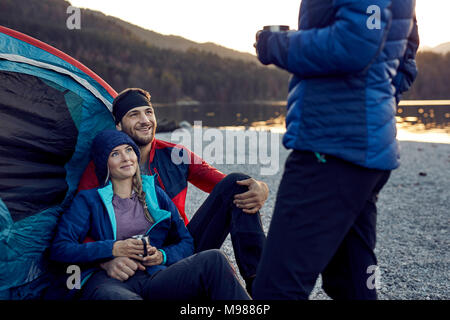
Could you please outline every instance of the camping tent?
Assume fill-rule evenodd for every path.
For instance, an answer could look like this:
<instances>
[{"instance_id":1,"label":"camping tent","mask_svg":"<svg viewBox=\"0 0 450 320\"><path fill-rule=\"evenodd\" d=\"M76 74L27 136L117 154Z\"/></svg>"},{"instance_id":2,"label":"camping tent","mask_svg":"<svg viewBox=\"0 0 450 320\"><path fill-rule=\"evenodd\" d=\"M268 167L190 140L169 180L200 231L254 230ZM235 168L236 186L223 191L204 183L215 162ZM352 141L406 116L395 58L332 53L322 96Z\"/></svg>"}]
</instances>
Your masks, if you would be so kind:
<instances>
[{"instance_id":1,"label":"camping tent","mask_svg":"<svg viewBox=\"0 0 450 320\"><path fill-rule=\"evenodd\" d=\"M110 105L117 94L105 81L79 62L60 51L40 41L10 29L0 26L0 271L0 299L17 299L38 298L46 284L48 265L48 249L59 216L74 196L81 175L89 160L89 151L91 142L96 133L106 128L115 128Z\"/></svg>"}]
</instances>

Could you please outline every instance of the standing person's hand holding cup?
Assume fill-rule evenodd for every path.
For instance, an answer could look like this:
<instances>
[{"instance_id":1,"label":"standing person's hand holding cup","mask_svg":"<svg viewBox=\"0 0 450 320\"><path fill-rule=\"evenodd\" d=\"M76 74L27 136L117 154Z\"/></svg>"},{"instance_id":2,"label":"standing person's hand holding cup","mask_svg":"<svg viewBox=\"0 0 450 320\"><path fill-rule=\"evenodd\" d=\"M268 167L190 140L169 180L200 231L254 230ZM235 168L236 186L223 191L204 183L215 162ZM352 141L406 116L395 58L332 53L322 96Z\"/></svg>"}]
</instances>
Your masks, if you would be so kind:
<instances>
[{"instance_id":1,"label":"standing person's hand holding cup","mask_svg":"<svg viewBox=\"0 0 450 320\"><path fill-rule=\"evenodd\" d=\"M256 36L256 41L254 44L254 46L257 52L257 55L259 59L262 63L267 65L269 63L266 58L261 56L261 55L264 50L261 50L261 46L266 44L259 44L260 36L263 32L271 33L269 32L286 32L290 31L289 26L285 25L265 25L262 30L257 31Z\"/></svg>"}]
</instances>

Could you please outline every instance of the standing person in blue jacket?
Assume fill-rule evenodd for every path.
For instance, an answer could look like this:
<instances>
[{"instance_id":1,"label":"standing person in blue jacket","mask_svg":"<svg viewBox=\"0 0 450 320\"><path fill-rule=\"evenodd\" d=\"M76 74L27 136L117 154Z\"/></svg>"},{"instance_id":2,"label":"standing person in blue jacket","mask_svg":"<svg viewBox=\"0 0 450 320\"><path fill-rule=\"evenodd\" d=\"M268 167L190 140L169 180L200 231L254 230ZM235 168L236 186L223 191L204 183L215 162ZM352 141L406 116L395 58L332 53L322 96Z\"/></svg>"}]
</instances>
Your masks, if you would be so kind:
<instances>
[{"instance_id":1,"label":"standing person in blue jacket","mask_svg":"<svg viewBox=\"0 0 450 320\"><path fill-rule=\"evenodd\" d=\"M233 270L225 256L218 250L209 250L193 255L194 249L193 240L174 204L163 190L155 185L153 176L141 176L138 167L140 153L139 148L127 134L116 130L105 130L98 134L93 142L92 153L101 187L82 191L75 197L69 210L62 215L50 252L51 259L62 263L78 265L82 272L82 286L78 296L82 299L105 300L115 299L144 300L212 299L217 300L239 299L246 300L250 298L237 279ZM114 258L131 258L135 260L137 270L122 268L111 272L124 272L119 278L127 280L120 281L101 268L101 264ZM145 248L142 241L131 237L142 233L150 237ZM82 243L87 236L92 242Z\"/></svg>"},{"instance_id":2,"label":"standing person in blue jacket","mask_svg":"<svg viewBox=\"0 0 450 320\"><path fill-rule=\"evenodd\" d=\"M419 44L414 0L301 0L298 31L286 32L258 31L256 47L259 60L264 64L273 64L292 73L287 102L286 133L282 141L286 148L293 149L286 162L266 243L253 287L253 299L308 299L319 275L322 275L323 289L332 299L377 299L373 271L378 263L374 253L376 238L376 205L377 195L388 180L391 170L398 167L399 152L396 137L396 107L401 94L410 87L417 73L415 55Z\"/></svg>"}]
</instances>

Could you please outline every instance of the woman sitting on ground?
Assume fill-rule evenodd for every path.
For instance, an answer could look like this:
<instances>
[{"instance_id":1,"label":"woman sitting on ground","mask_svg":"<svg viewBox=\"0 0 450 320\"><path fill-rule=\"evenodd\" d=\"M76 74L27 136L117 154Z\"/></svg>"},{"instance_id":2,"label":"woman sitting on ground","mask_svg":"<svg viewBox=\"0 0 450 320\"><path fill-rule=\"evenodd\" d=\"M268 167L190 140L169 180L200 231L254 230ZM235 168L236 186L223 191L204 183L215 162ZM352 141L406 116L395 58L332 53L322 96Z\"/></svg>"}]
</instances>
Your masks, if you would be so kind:
<instances>
[{"instance_id":1,"label":"woman sitting on ground","mask_svg":"<svg viewBox=\"0 0 450 320\"><path fill-rule=\"evenodd\" d=\"M233 299L248 300L249 296L239 282L226 257L218 250L207 250L194 255L193 239L186 228L175 206L165 192L155 184L153 176L141 176L139 170L139 149L130 137L122 132L114 130L105 130L97 135L93 142L92 152L98 180L104 182L103 187L82 191L75 197L69 210L62 215L50 252L51 259L59 262L79 265L81 269L82 286L78 293L80 299L120 300L127 299L162 300L185 300L196 299L229 300ZM119 257L127 257L133 259L140 268L124 281L112 277L99 266L103 263ZM148 243L144 246L144 241L131 237L142 234L148 236ZM81 243L88 236L93 242Z\"/></svg>"}]
</instances>

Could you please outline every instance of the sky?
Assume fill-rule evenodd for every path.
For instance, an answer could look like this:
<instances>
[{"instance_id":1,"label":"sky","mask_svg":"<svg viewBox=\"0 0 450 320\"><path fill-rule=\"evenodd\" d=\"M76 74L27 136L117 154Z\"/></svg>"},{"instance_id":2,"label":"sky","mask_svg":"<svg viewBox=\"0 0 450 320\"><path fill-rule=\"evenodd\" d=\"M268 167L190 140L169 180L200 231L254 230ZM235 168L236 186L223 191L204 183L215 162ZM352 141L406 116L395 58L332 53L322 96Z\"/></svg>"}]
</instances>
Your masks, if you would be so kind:
<instances>
[{"instance_id":1,"label":"sky","mask_svg":"<svg viewBox=\"0 0 450 320\"><path fill-rule=\"evenodd\" d=\"M213 42L239 51L255 53L253 46L256 31L260 29L265 25L275 25L280 24L289 25L291 29L296 29L300 2L299 0L174 0L69 0L72 5L81 8L90 8L121 19L150 30L167 35L171 34L180 36L196 42ZM442 43L450 42L450 0L416 0L416 11L421 41L421 47L434 47Z\"/></svg>"}]
</instances>

